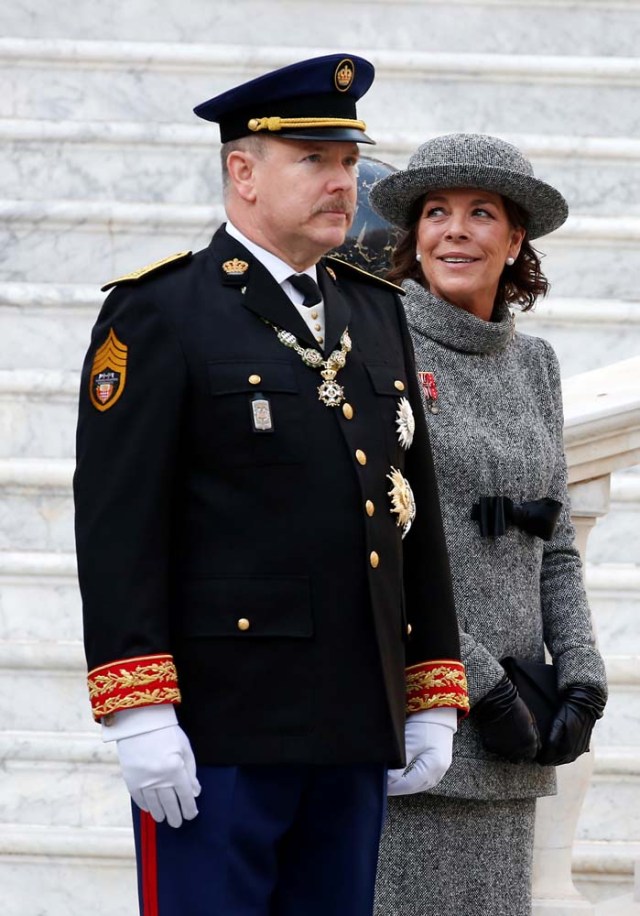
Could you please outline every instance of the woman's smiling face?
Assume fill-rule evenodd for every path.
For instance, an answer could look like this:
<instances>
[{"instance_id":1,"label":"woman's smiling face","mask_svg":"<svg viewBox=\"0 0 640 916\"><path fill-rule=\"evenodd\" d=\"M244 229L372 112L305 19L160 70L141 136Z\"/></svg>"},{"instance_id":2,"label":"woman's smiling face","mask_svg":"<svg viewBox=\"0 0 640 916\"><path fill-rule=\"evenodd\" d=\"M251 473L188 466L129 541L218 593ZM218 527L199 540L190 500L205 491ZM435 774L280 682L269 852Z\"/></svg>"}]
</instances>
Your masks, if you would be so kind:
<instances>
[{"instance_id":1,"label":"woman's smiling face","mask_svg":"<svg viewBox=\"0 0 640 916\"><path fill-rule=\"evenodd\" d=\"M490 319L500 278L508 257L517 258L524 236L524 229L512 227L508 218L503 199L499 194L479 189L456 188L432 191L427 193L417 227L417 252L420 256L421 267L430 290L437 296L486 320Z\"/></svg>"}]
</instances>

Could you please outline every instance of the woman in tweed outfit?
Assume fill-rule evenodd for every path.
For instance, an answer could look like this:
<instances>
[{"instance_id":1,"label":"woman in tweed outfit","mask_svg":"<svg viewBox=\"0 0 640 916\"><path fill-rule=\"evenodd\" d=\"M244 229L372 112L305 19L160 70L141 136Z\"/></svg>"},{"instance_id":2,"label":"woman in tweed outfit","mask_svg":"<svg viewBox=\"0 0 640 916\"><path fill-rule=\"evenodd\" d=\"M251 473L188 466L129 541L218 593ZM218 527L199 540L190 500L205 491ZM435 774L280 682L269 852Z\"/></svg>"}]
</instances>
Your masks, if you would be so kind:
<instances>
[{"instance_id":1,"label":"woman in tweed outfit","mask_svg":"<svg viewBox=\"0 0 640 916\"><path fill-rule=\"evenodd\" d=\"M403 283L407 316L414 344L437 471L472 710L455 737L452 765L443 780L428 793L391 798L379 865L376 916L527 916L531 911L531 869L536 796L555 794L555 764L570 762L587 749L593 723L602 713L606 697L605 669L594 642L568 500L559 366L548 342L516 333L508 305L529 308L548 287L530 241L557 228L567 218L567 205L558 191L535 178L530 162L513 146L492 136L455 134L428 141L413 154L406 170L393 173L375 185L370 198L375 211L407 232L396 249L390 279ZM505 655L543 662L546 643L556 668L561 700L551 731L542 743L532 716L499 662Z\"/></svg>"}]
</instances>

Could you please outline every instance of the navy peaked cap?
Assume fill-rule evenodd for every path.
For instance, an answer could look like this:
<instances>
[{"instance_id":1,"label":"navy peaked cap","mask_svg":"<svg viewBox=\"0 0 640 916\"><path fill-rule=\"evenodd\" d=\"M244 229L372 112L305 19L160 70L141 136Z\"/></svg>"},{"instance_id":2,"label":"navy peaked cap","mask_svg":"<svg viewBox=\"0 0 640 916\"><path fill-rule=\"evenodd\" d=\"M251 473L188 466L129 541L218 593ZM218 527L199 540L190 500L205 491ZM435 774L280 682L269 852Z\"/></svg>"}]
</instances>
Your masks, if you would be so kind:
<instances>
[{"instance_id":1,"label":"navy peaked cap","mask_svg":"<svg viewBox=\"0 0 640 916\"><path fill-rule=\"evenodd\" d=\"M219 123L222 143L246 136L263 135L306 140L342 140L369 143L374 143L366 134L366 125L356 117L356 101L363 96L372 84L375 72L372 64L364 58L346 54L334 54L302 61L268 73L225 92L197 106L194 111L200 118Z\"/></svg>"}]
</instances>

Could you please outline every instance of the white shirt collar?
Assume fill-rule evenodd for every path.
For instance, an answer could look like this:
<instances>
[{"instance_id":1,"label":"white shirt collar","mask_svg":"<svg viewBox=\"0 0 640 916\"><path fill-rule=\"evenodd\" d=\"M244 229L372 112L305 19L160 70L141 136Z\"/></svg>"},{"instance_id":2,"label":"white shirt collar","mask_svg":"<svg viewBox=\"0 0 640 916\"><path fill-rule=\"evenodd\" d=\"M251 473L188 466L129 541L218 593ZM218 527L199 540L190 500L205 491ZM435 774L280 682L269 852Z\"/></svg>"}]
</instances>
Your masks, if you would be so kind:
<instances>
[{"instance_id":1,"label":"white shirt collar","mask_svg":"<svg viewBox=\"0 0 640 916\"><path fill-rule=\"evenodd\" d=\"M225 227L228 234L244 245L269 272L279 284L285 282L292 273L298 273L292 267L276 255L260 246L245 236L228 218ZM317 284L317 274L316 265L313 265L302 272L308 274Z\"/></svg>"}]
</instances>

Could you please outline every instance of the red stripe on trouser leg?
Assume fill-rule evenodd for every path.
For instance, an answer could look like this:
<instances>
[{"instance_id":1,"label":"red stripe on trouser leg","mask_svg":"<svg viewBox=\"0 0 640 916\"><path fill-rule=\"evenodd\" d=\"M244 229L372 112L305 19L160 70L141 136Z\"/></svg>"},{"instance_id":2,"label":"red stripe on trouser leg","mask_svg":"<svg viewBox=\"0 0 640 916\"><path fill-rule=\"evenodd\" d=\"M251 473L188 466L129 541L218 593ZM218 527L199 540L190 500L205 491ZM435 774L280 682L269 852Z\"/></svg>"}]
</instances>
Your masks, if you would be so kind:
<instances>
[{"instance_id":1,"label":"red stripe on trouser leg","mask_svg":"<svg viewBox=\"0 0 640 916\"><path fill-rule=\"evenodd\" d=\"M148 812L140 811L141 868L142 872L141 878L143 911L142 916L158 916L157 854L156 829L156 823Z\"/></svg>"}]
</instances>

